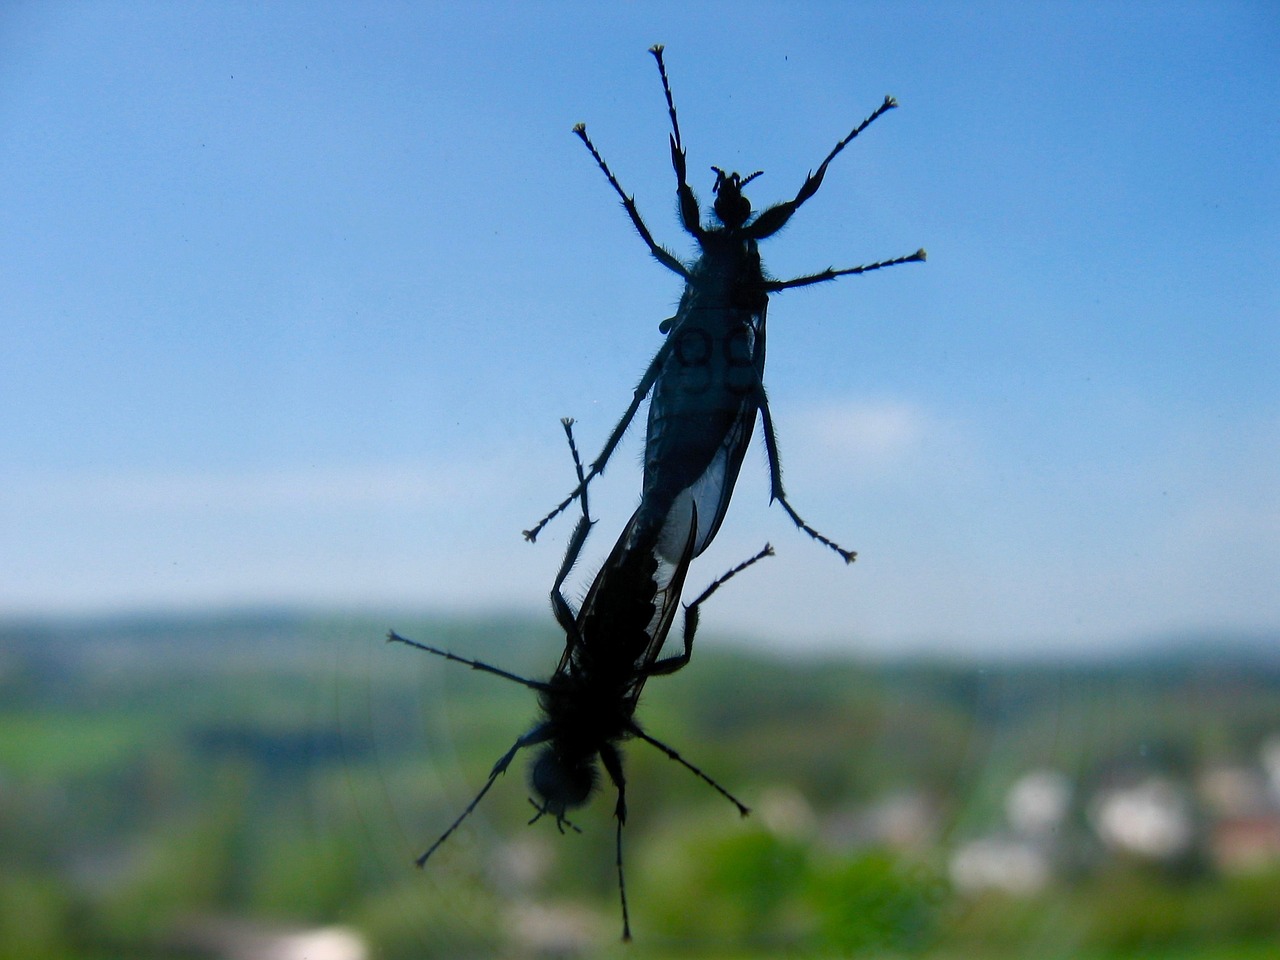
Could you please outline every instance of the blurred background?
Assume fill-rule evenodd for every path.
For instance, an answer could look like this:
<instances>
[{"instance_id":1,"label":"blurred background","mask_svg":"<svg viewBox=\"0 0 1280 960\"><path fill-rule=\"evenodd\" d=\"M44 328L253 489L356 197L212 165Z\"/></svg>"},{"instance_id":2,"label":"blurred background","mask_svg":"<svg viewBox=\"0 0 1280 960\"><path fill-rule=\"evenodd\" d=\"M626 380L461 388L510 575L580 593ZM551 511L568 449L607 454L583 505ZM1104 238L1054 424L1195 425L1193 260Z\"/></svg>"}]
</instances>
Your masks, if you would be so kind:
<instances>
[{"instance_id":1,"label":"blurred background","mask_svg":"<svg viewBox=\"0 0 1280 960\"><path fill-rule=\"evenodd\" d=\"M652 260L571 127L582 120L660 242L689 257L675 214L666 109L648 46L664 42L694 189L708 201L713 165L763 174L749 192L758 207L791 196L835 142L891 93L902 102L839 156L816 197L761 252L777 278L929 250L930 261L778 295L771 304L768 385L790 500L809 522L860 555L848 569L768 504L767 464L757 441L721 535L689 575L696 590L770 540L778 551L709 600L691 668L649 685L638 719L753 807L750 819L644 743L629 746L626 865L637 956L1271 957L1280 943L1280 441L1278 19L1267 4L1078 5L652 4L606 13L588 5L12 4L0 12L0 958L567 956L621 953L609 790L563 835L531 817L520 761L422 873L412 867L537 712L528 690L381 640L388 628L535 677L552 670L561 647L545 599L572 523L558 520L530 547L519 535L573 486L558 418L571 415L588 458L623 411L681 292L678 281ZM572 589L580 597L639 495L639 427L592 489L598 527Z\"/></svg>"}]
</instances>

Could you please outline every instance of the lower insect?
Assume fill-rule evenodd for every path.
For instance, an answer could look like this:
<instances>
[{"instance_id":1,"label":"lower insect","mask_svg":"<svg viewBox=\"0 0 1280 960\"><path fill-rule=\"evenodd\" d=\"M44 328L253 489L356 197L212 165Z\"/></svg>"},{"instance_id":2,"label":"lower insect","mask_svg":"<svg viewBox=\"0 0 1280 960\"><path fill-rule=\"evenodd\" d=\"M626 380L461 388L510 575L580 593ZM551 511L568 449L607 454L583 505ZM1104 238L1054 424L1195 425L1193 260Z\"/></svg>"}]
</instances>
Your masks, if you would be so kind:
<instances>
[{"instance_id":1,"label":"lower insect","mask_svg":"<svg viewBox=\"0 0 1280 960\"><path fill-rule=\"evenodd\" d=\"M494 765L482 787L457 818L416 861L421 867L473 811L520 750L540 746L531 774L535 820L548 815L561 828L575 829L566 815L587 801L598 779L597 763L601 764L616 790L616 861L625 941L631 937L622 856L622 831L627 817L626 786L620 743L630 738L644 740L690 771L730 801L744 817L749 809L715 780L668 745L646 733L633 718L641 691L649 677L674 673L690 661L700 605L733 576L772 553L769 545L713 582L685 609L681 652L661 658L660 652L672 625L692 555L697 527L696 507L673 511L667 523L652 535L643 534L633 516L594 581L576 614L562 594L563 583L584 546L591 523L585 496L582 500L583 512L551 592L554 613L566 636L566 645L557 669L547 680L535 680L390 632L389 639L537 690L542 716L535 726L520 736ZM584 473L573 440L570 420L563 421L580 481Z\"/></svg>"}]
</instances>

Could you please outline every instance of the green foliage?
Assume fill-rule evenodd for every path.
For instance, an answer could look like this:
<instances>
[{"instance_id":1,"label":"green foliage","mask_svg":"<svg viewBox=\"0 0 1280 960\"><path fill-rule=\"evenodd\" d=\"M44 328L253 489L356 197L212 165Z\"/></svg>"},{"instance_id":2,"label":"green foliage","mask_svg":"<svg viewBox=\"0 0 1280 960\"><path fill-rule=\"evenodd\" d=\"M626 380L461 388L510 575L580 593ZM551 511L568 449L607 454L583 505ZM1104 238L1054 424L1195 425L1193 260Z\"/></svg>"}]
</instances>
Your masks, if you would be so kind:
<instances>
[{"instance_id":1,"label":"green foliage","mask_svg":"<svg viewBox=\"0 0 1280 960\"><path fill-rule=\"evenodd\" d=\"M807 852L803 844L778 838L756 826L706 828L704 824L683 822L657 839L644 862L644 883L636 885L637 914L648 927L661 931L665 936L686 942L717 944L722 948L756 949L784 947L799 940L803 922L802 898L807 879Z\"/></svg>"},{"instance_id":2,"label":"green foliage","mask_svg":"<svg viewBox=\"0 0 1280 960\"><path fill-rule=\"evenodd\" d=\"M1280 871L1212 880L1204 877L1185 882L1166 875L1130 868L1113 870L1101 877L1089 898L1091 919L1087 939L1096 946L1122 952L1141 952L1193 944L1210 945L1230 940L1268 939L1280 944Z\"/></svg>"},{"instance_id":3,"label":"green foliage","mask_svg":"<svg viewBox=\"0 0 1280 960\"><path fill-rule=\"evenodd\" d=\"M349 919L368 937L373 955L382 960L435 960L439 958L487 958L498 954L503 943L502 920L499 904L486 894L469 891L446 891L444 896L429 895L422 889L403 888L393 891L384 891L365 896L356 908L347 912Z\"/></svg>"},{"instance_id":4,"label":"green foliage","mask_svg":"<svg viewBox=\"0 0 1280 960\"><path fill-rule=\"evenodd\" d=\"M25 712L0 714L0 769L27 782L64 782L102 776L161 742L143 716L135 714L117 715L56 710L50 711L37 706Z\"/></svg>"},{"instance_id":5,"label":"green foliage","mask_svg":"<svg viewBox=\"0 0 1280 960\"><path fill-rule=\"evenodd\" d=\"M364 896L365 878L361 869L361 850L356 837L349 834L325 835L302 830L292 823L284 823L261 840L260 865L252 877L248 901L256 909L270 916L286 917L322 925L343 914Z\"/></svg>"},{"instance_id":6,"label":"green foliage","mask_svg":"<svg viewBox=\"0 0 1280 960\"><path fill-rule=\"evenodd\" d=\"M882 852L872 852L852 859L836 860L813 874L811 896L818 918L818 932L823 945L841 955L880 955L916 949L929 942L934 934L938 915L947 893L940 880L921 867L909 869L895 857Z\"/></svg>"},{"instance_id":7,"label":"green foliage","mask_svg":"<svg viewBox=\"0 0 1280 960\"><path fill-rule=\"evenodd\" d=\"M150 944L183 917L251 908L246 892L250 875L257 867L249 837L253 824L249 802L252 777L244 767L230 767L219 770L209 783L209 793L197 808L166 823L156 824L134 854L134 862L123 868L123 876L103 893L101 903L104 932L112 942Z\"/></svg>"},{"instance_id":8,"label":"green foliage","mask_svg":"<svg viewBox=\"0 0 1280 960\"><path fill-rule=\"evenodd\" d=\"M4 871L0 876L0 960L58 960L75 956L70 930L73 908L68 890L55 876Z\"/></svg>"}]
</instances>

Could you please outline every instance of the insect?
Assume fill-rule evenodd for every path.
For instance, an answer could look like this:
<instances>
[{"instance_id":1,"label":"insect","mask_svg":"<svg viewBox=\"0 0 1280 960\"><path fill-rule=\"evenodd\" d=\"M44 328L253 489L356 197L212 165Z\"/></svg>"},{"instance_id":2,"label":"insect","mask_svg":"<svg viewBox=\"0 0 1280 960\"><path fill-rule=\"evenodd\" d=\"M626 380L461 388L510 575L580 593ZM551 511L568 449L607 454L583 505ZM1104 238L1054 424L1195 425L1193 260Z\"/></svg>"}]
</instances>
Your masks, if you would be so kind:
<instances>
[{"instance_id":1,"label":"insect","mask_svg":"<svg viewBox=\"0 0 1280 960\"><path fill-rule=\"evenodd\" d=\"M753 217L751 204L741 190L763 172L759 170L745 177L715 167L713 224L702 226L700 205L687 181L686 158L661 44L650 49L657 62L671 123L670 145L682 226L696 241L700 255L688 265L655 241L636 208L580 124L574 128L610 184L655 260L683 278L685 285L676 314L659 325L666 338L635 389L633 399L579 485L558 506L523 535L532 542L546 524L579 497L605 466L645 397L653 392L648 414L640 529L664 523L677 497L688 495L697 505L698 524L693 554L701 554L722 524L759 411L770 470L771 500L778 500L797 526L850 562L857 556L809 526L790 504L783 489L776 436L763 384L766 315L769 294L926 259L926 251L849 268L825 270L787 280L768 279L761 263L757 242L776 234L820 186L831 161L872 122L898 104L891 96L836 145L791 200L772 205Z\"/></svg>"},{"instance_id":2,"label":"insect","mask_svg":"<svg viewBox=\"0 0 1280 960\"><path fill-rule=\"evenodd\" d=\"M773 552L769 545L713 582L685 609L682 652L660 659L661 648L672 626L693 552L697 526L696 507L687 499L651 537L643 537L634 515L597 575L576 615L562 593L564 581L579 556L592 523L583 489L581 516L550 594L554 615L566 634L566 646L554 674L545 681L524 678L494 666L390 633L387 638L523 685L538 692L542 716L493 766L483 787L446 831L416 861L421 867L469 815L522 748L544 745L530 768L531 801L538 812L530 822L550 814L563 832L568 812L586 803L598 782L598 759L616 789L616 861L623 922L623 940L631 939L622 858L622 832L627 813L621 742L633 737L649 743L702 779L747 815L749 808L676 750L646 733L633 718L639 697L648 678L674 673L689 663L701 605L730 578ZM572 434L571 419L563 421L580 482L584 476Z\"/></svg>"}]
</instances>

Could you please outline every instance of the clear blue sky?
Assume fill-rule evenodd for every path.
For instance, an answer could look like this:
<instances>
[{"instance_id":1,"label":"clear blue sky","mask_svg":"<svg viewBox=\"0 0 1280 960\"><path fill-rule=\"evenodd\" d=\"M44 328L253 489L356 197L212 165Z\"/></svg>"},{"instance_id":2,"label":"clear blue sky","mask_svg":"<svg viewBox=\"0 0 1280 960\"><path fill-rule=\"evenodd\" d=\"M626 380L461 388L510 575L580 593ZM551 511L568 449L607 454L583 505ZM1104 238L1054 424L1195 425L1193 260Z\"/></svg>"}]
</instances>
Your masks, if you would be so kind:
<instances>
[{"instance_id":1,"label":"clear blue sky","mask_svg":"<svg viewBox=\"0 0 1280 960\"><path fill-rule=\"evenodd\" d=\"M776 277L930 249L930 262L779 295L771 306L768 384L792 503L817 527L861 554L851 569L800 534L768 499L764 456L757 439L721 536L689 577L695 589L770 539L779 555L722 591L704 611L704 628L786 647L1089 650L1178 630L1280 628L1280 17L1271 3L998 4L587 4L5 4L0 29L0 616L294 604L399 617L409 610L541 610L571 523L562 520L532 547L519 534L572 484L557 418L576 416L583 449L593 452L624 407L680 292L677 279L652 261L570 127L583 120L660 240L688 255L675 215L663 96L647 46L664 42L696 191L709 197L712 165L766 172L749 191L758 206L790 196L836 140L891 92L902 101L835 162L820 193L763 252ZM576 589L608 549L639 494L638 429L597 487L598 527Z\"/></svg>"}]
</instances>

